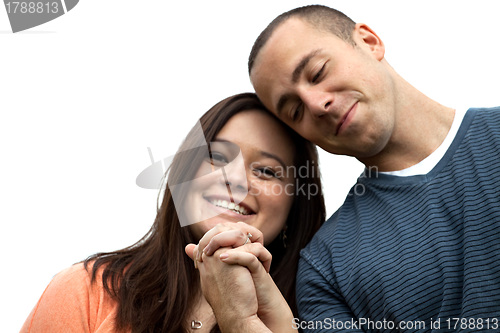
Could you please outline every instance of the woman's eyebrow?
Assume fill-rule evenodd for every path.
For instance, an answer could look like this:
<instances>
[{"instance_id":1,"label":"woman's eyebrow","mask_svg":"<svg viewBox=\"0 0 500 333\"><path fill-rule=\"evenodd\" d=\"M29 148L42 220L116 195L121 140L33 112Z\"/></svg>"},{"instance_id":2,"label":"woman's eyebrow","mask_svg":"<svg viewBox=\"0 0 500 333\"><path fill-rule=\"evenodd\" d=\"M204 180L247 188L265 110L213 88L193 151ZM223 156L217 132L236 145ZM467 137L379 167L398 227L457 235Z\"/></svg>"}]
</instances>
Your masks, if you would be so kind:
<instances>
[{"instance_id":1,"label":"woman's eyebrow","mask_svg":"<svg viewBox=\"0 0 500 333\"><path fill-rule=\"evenodd\" d=\"M274 159L279 162L284 169L286 169L286 165L281 158L274 154L264 151L260 151L260 154L266 157L268 157Z\"/></svg>"}]
</instances>

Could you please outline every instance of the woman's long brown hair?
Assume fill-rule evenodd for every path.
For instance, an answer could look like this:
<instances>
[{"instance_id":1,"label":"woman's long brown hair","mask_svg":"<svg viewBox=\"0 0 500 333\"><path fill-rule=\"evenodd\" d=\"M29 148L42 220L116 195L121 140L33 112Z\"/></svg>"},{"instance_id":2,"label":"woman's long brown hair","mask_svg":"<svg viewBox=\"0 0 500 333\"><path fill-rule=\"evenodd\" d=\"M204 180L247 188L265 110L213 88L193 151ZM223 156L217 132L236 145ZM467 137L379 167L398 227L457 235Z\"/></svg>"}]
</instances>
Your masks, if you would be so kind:
<instances>
[{"instance_id":1,"label":"woman's long brown hair","mask_svg":"<svg viewBox=\"0 0 500 333\"><path fill-rule=\"evenodd\" d=\"M118 251L94 254L84 261L85 269L92 267L92 281L96 282L102 271L102 282L105 289L119 303L116 321L116 331L130 330L134 332L187 332L194 304L201 292L198 272L194 267L192 260L185 254L184 247L189 243L197 243L189 228L181 227L169 186L192 179L205 155L201 149L196 149L198 138L194 127L179 149L180 153L175 156L168 173L167 184L162 201L153 225L147 234L134 245ZM314 145L303 139L290 129L286 128L295 146L295 170L302 170L306 177L296 177L296 187L304 189L296 194L287 220L286 247L281 236L267 246L273 256L271 276L296 315L295 281L300 249L306 245L325 219L325 210L319 172L317 151ZM254 93L245 93L230 97L218 103L202 116L200 120L206 142L211 142L230 118L240 112L247 110L266 110ZM316 192L311 195L311 188Z\"/></svg>"}]
</instances>

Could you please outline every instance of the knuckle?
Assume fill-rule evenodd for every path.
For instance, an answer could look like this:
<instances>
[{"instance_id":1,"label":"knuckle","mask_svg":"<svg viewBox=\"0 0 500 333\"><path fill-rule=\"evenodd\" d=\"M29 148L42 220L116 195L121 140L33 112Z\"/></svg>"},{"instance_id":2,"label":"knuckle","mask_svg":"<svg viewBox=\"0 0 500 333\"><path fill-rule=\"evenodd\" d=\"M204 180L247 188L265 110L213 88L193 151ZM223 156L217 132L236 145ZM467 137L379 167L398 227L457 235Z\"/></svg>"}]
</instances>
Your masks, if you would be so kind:
<instances>
[{"instance_id":1,"label":"knuckle","mask_svg":"<svg viewBox=\"0 0 500 333\"><path fill-rule=\"evenodd\" d=\"M214 228L214 230L219 231L223 229L224 225L224 223L221 223L217 224Z\"/></svg>"},{"instance_id":2,"label":"knuckle","mask_svg":"<svg viewBox=\"0 0 500 333\"><path fill-rule=\"evenodd\" d=\"M219 247L219 243L217 239L217 238L214 237L208 242L207 247L208 245L212 248L215 247Z\"/></svg>"},{"instance_id":3,"label":"knuckle","mask_svg":"<svg viewBox=\"0 0 500 333\"><path fill-rule=\"evenodd\" d=\"M261 251L266 250L263 244L258 242L256 243L252 243L252 247L254 247L256 251Z\"/></svg>"}]
</instances>

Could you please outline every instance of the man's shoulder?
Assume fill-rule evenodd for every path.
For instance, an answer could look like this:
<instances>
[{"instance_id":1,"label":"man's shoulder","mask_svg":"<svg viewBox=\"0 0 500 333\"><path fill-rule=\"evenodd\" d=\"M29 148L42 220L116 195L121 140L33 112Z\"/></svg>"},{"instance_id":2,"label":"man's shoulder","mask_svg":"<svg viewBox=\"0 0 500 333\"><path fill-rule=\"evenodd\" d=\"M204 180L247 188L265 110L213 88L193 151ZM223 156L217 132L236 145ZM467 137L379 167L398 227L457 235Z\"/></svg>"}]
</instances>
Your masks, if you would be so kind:
<instances>
[{"instance_id":1,"label":"man's shoulder","mask_svg":"<svg viewBox=\"0 0 500 333\"><path fill-rule=\"evenodd\" d=\"M304 254L321 252L328 251L328 248L335 243L338 231L337 229L338 225L338 218L340 211L342 207L341 207L329 218L327 219L316 233L307 246L303 250Z\"/></svg>"},{"instance_id":2,"label":"man's shoulder","mask_svg":"<svg viewBox=\"0 0 500 333\"><path fill-rule=\"evenodd\" d=\"M493 107L470 107L469 110L476 110L476 112L500 112L500 106L495 106Z\"/></svg>"},{"instance_id":3,"label":"man's shoulder","mask_svg":"<svg viewBox=\"0 0 500 333\"><path fill-rule=\"evenodd\" d=\"M485 140L489 142L489 144L493 144L497 145L500 138L500 106L497 107L473 108L468 109L464 119L463 124L467 128L467 132L474 137L478 137L478 140Z\"/></svg>"},{"instance_id":4,"label":"man's shoulder","mask_svg":"<svg viewBox=\"0 0 500 333\"><path fill-rule=\"evenodd\" d=\"M496 106L494 107L472 107L467 110L467 112L466 116L469 116L479 120L491 121L493 119L498 119L499 116L500 118L500 106Z\"/></svg>"}]
</instances>

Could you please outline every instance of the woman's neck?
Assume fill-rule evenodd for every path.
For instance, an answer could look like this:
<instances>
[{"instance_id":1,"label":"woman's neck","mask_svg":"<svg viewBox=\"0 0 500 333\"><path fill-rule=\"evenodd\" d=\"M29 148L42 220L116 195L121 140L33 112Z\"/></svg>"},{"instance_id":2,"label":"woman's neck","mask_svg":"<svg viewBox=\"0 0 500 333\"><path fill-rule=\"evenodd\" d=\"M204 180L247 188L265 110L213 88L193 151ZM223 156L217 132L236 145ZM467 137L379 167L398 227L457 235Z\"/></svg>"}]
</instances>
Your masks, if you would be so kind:
<instances>
[{"instance_id":1,"label":"woman's neck","mask_svg":"<svg viewBox=\"0 0 500 333\"><path fill-rule=\"evenodd\" d=\"M193 313L187 317L188 326L193 332L202 333L206 333L210 332L213 327L216 323L216 319L214 314L210 305L206 300L202 293L198 298L195 305L193 309Z\"/></svg>"}]
</instances>

